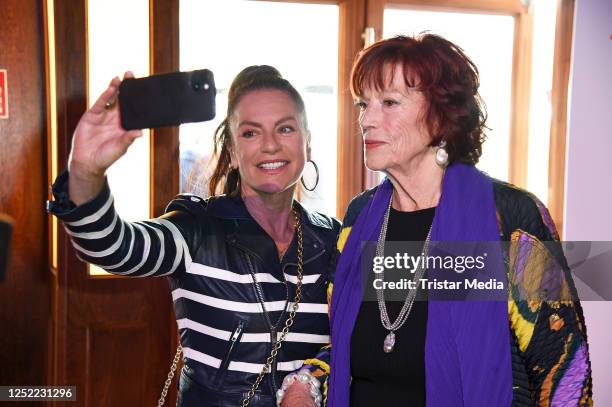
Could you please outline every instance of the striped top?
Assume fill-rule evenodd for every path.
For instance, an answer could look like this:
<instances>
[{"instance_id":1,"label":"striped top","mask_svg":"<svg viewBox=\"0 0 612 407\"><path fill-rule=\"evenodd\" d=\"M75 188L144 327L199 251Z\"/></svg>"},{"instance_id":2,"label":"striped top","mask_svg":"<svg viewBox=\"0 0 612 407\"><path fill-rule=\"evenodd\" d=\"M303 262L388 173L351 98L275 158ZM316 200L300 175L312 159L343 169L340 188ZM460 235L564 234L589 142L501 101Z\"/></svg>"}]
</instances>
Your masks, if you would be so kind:
<instances>
[{"instance_id":1,"label":"striped top","mask_svg":"<svg viewBox=\"0 0 612 407\"><path fill-rule=\"evenodd\" d=\"M106 186L98 196L83 205L63 213L51 210L62 219L79 258L115 274L130 277L168 276L186 364L195 375L192 379L211 388L248 390L269 354L272 342L278 339L295 295L296 277L296 243L294 239L281 262L278 258L274 242L252 218L239 198L218 197L209 203L196 196L182 195L170 204L165 215L159 218L140 222L124 222L115 211L111 190ZM271 380L266 379L260 387L263 394L273 394L285 374L302 366L304 359L315 354L322 345L329 342L328 309L325 291L327 285L328 269L340 224L333 219L311 213L301 207L304 248L303 295L295 321L279 352Z\"/></svg>"}]
</instances>

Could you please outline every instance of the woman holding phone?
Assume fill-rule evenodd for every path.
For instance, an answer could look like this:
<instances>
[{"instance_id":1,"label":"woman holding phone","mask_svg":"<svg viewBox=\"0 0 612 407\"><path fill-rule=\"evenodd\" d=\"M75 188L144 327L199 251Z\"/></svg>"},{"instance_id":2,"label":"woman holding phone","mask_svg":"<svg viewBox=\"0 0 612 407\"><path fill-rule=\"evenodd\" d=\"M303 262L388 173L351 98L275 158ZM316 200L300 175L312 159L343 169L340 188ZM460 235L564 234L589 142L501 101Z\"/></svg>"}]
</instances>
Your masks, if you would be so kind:
<instances>
[{"instance_id":1,"label":"woman holding phone","mask_svg":"<svg viewBox=\"0 0 612 407\"><path fill-rule=\"evenodd\" d=\"M267 66L250 66L238 74L229 90L227 116L216 131L214 143L218 161L209 185L211 198L205 199L192 195L180 195L169 204L164 215L148 221L127 223L114 211L113 200L104 172L125 153L134 140L143 134L139 131L126 131L121 126L117 98L120 79L115 77L93 106L82 117L75 131L67 172L59 176L53 187L55 199L49 206L49 211L62 219L79 257L114 274L132 277L168 276L181 340L184 364L179 381L178 406L274 406L276 393L286 373L296 369L323 344L329 342L326 290L329 266L341 224L335 219L308 211L295 200L295 191L306 163L310 160L310 137L303 100L293 86L274 68Z\"/></svg>"}]
</instances>

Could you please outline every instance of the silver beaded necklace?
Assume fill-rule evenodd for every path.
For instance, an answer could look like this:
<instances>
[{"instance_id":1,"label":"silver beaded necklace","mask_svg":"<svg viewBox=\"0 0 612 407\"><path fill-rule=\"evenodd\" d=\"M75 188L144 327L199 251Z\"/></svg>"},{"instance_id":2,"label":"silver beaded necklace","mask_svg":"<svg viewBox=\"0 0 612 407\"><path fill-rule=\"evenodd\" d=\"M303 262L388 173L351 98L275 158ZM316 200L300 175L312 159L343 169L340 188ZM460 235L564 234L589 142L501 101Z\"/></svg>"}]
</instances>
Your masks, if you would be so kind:
<instances>
[{"instance_id":1,"label":"silver beaded necklace","mask_svg":"<svg viewBox=\"0 0 612 407\"><path fill-rule=\"evenodd\" d=\"M385 353L392 353L396 342L395 333L406 321L409 315L418 290L418 283L424 274L426 269L421 262L419 266L415 271L414 276L414 280L417 284L416 289L410 289L398 316L393 324L390 321L386 306L384 294L384 289L377 289L377 300L380 313L381 322L384 328L389 331L383 342L383 349ZM392 197L387 208L376 247L376 256L380 257L384 256L384 244L386 236L389 216L392 202ZM421 255L427 256L431 233L431 227L430 225ZM384 283L384 267L380 274L380 278Z\"/></svg>"}]
</instances>

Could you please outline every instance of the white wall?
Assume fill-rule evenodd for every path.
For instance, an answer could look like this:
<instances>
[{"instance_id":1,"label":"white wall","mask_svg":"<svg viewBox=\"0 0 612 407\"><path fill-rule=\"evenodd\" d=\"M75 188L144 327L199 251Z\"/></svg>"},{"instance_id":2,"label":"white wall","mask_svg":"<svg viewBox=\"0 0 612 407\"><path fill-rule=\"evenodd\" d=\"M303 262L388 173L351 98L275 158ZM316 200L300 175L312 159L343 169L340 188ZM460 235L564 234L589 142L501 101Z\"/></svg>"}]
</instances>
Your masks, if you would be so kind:
<instances>
[{"instance_id":1,"label":"white wall","mask_svg":"<svg viewBox=\"0 0 612 407\"><path fill-rule=\"evenodd\" d=\"M568 241L612 241L612 7L612 0L576 0L571 80L570 85L569 126L566 173L565 226L564 238ZM583 301L588 333L593 374L594 405L599 406L612 406L612 302ZM612 269L601 272L612 273Z\"/></svg>"}]
</instances>

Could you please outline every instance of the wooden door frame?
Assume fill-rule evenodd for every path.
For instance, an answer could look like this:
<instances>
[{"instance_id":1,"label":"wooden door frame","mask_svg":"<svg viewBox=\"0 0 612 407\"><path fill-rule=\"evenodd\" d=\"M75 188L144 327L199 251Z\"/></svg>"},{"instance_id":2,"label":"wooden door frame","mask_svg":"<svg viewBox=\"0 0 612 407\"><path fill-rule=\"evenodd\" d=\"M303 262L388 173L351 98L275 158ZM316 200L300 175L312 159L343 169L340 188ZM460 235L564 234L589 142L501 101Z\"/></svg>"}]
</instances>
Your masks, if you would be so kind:
<instances>
[{"instance_id":1,"label":"wooden door frame","mask_svg":"<svg viewBox=\"0 0 612 407\"><path fill-rule=\"evenodd\" d=\"M180 191L180 160L179 127L167 127L158 129L152 129L150 135L150 184L151 188L150 205L150 214L154 217L162 215L165 211L165 207ZM179 0L149 0L150 22L149 26L150 56L150 74L157 74L179 70L180 64L179 13ZM173 308L168 321L169 345L167 361L171 361L174 356L179 340L175 314ZM180 379L177 376L170 387L166 405L176 405L177 392L176 381ZM178 369L183 365L181 360Z\"/></svg>"},{"instance_id":2,"label":"wooden door frame","mask_svg":"<svg viewBox=\"0 0 612 407\"><path fill-rule=\"evenodd\" d=\"M552 100L549 158L549 171L548 208L557 228L560 238L563 236L564 230L565 183L568 110L569 81L570 77L572 50L574 11L575 7L575 0L558 0L555 40L555 48L553 60L553 79L551 100Z\"/></svg>"},{"instance_id":3,"label":"wooden door frame","mask_svg":"<svg viewBox=\"0 0 612 407\"><path fill-rule=\"evenodd\" d=\"M366 169L364 164L363 149L358 122L359 112L354 103L349 86L351 69L354 59L363 46L362 34L366 26L366 0L346 0L340 2L339 47L338 103L337 186L337 205L336 214L341 220L350 200L366 188Z\"/></svg>"},{"instance_id":4,"label":"wooden door frame","mask_svg":"<svg viewBox=\"0 0 612 407\"><path fill-rule=\"evenodd\" d=\"M86 41L85 8L84 2L72 2L70 7L60 6L53 0L46 0L44 5L47 66L47 93L49 97L47 105L49 125L48 145L53 147L48 150L49 163L49 184L67 161L70 149L71 135L81 115L87 108L86 69ZM70 248L70 241L63 229L56 227L58 222L50 218L52 246L51 261L51 271L52 315L50 323L52 334L50 360L49 383L67 385L69 380L67 376L67 364L69 350L67 346L68 306L68 286L73 275L86 273L86 266L77 260ZM69 268L72 272L66 273Z\"/></svg>"},{"instance_id":5,"label":"wooden door frame","mask_svg":"<svg viewBox=\"0 0 612 407\"><path fill-rule=\"evenodd\" d=\"M179 127L167 127L159 129L151 130L150 143L151 204L150 211L152 216L156 217L162 215L167 204L179 191L180 170L179 165ZM149 26L150 50L150 74L157 74L175 71L179 70L179 0L150 0L150 22Z\"/></svg>"}]
</instances>

